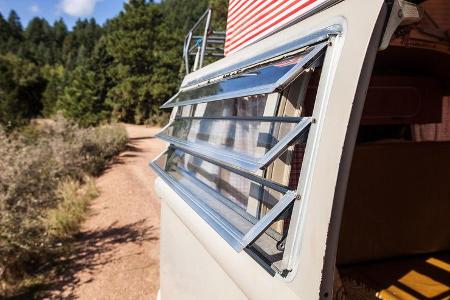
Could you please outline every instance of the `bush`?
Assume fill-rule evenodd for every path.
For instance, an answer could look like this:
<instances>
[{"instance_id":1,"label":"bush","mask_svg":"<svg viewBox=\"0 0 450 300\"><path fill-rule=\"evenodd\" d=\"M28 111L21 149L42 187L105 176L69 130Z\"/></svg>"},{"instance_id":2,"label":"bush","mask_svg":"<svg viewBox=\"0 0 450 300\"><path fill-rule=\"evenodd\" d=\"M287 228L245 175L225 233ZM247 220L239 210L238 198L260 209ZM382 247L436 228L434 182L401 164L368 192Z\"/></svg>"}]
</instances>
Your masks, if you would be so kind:
<instances>
[{"instance_id":1,"label":"bush","mask_svg":"<svg viewBox=\"0 0 450 300\"><path fill-rule=\"evenodd\" d=\"M164 127L169 121L170 117L170 113L164 112L157 112L155 111L151 117L150 117L146 123L147 124L151 126Z\"/></svg>"},{"instance_id":2,"label":"bush","mask_svg":"<svg viewBox=\"0 0 450 300\"><path fill-rule=\"evenodd\" d=\"M96 194L95 186L90 176L99 174L113 157L123 150L127 141L126 131L123 126L117 124L81 129L76 125L60 117L53 121L48 121L8 135L0 128L0 202L0 281L13 282L34 270L48 259L56 249L55 244L71 237L83 219L89 202Z\"/></svg>"},{"instance_id":3,"label":"bush","mask_svg":"<svg viewBox=\"0 0 450 300\"><path fill-rule=\"evenodd\" d=\"M81 186L80 182L72 179L67 179L60 183L57 189L57 193L60 199L60 201L56 207L48 212L47 223L49 235L55 239L65 239L70 238L79 231L82 221L84 221L90 201L98 196L98 192L92 177L86 177L84 186Z\"/></svg>"}]
</instances>

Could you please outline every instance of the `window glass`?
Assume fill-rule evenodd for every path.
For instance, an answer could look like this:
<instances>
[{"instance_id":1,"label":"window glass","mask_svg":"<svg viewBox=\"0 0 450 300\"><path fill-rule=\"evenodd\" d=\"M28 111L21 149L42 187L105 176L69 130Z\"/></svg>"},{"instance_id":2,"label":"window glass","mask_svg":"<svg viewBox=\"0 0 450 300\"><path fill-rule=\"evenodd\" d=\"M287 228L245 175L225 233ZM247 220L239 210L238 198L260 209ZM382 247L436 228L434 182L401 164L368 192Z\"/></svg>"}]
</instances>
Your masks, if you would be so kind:
<instances>
[{"instance_id":1,"label":"window glass","mask_svg":"<svg viewBox=\"0 0 450 300\"><path fill-rule=\"evenodd\" d=\"M177 149L170 149L151 164L166 181L171 183L185 200L198 212L208 211L206 215L201 214L219 234L227 240L238 252L258 238L262 231L269 227L271 223L289 207L295 196L285 188L273 183L269 183L261 178L255 181L226 169L193 156ZM263 205L270 208L267 210L260 210ZM269 229L274 235L279 237L280 235Z\"/></svg>"},{"instance_id":2,"label":"window glass","mask_svg":"<svg viewBox=\"0 0 450 300\"><path fill-rule=\"evenodd\" d=\"M165 180L170 183L186 202L197 212L237 251L244 247L276 270L276 262L281 261L283 254L283 244L288 232L292 207L305 153L320 73L320 62L316 60L313 68L301 74L279 93L263 93L256 95L248 95L194 103L185 102L183 106L177 108L177 113L171 122L158 136L170 142L170 146L166 154L153 163L159 165L156 169ZM238 78L250 87L267 83L254 78L271 74L280 79L282 72L287 73L310 52L272 63ZM217 88L225 92L244 87L232 81L222 86L218 84ZM205 89L206 96L211 91Z\"/></svg>"},{"instance_id":3,"label":"window glass","mask_svg":"<svg viewBox=\"0 0 450 300\"><path fill-rule=\"evenodd\" d=\"M225 101L221 101L202 103L197 104L193 105L194 111L193 116L212 117L243 117L250 116L254 117L263 116L265 111L266 105L270 100L268 100L270 94L262 94L260 95L256 95L244 97L236 98Z\"/></svg>"},{"instance_id":4,"label":"window glass","mask_svg":"<svg viewBox=\"0 0 450 300\"><path fill-rule=\"evenodd\" d=\"M232 151L241 153L256 158L260 158L271 149L295 127L296 123L292 122L275 121L214 119L175 119L161 134L169 136L185 141L194 142L203 145L211 145L219 148L225 151Z\"/></svg>"},{"instance_id":5,"label":"window glass","mask_svg":"<svg viewBox=\"0 0 450 300\"><path fill-rule=\"evenodd\" d=\"M173 150L167 158L165 169L170 175L179 180L187 176L191 177L197 181L197 183L221 196L225 199L250 216L255 220L260 219L263 215L259 209L249 207L249 198L257 199L261 203L271 208L278 202L283 193L265 187L264 184L260 184L224 168L186 153L180 150Z\"/></svg>"},{"instance_id":6,"label":"window glass","mask_svg":"<svg viewBox=\"0 0 450 300\"><path fill-rule=\"evenodd\" d=\"M230 99L237 97L262 94L275 92L276 89L294 79L306 69L309 63L314 63L316 59L322 55L327 43L322 43L307 48L301 52L277 61L271 62L242 71L237 74L228 76L219 80L197 87L184 89L164 104L163 107L171 107L219 100Z\"/></svg>"}]
</instances>

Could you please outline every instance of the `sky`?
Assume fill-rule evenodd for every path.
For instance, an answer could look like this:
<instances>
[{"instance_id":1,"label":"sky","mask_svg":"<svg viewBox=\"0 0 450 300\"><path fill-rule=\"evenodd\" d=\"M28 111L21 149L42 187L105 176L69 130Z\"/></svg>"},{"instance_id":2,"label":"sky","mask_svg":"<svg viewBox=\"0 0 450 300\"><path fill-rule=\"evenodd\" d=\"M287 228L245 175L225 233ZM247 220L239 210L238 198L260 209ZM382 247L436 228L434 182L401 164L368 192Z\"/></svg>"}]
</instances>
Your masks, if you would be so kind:
<instances>
[{"instance_id":1,"label":"sky","mask_svg":"<svg viewBox=\"0 0 450 300\"><path fill-rule=\"evenodd\" d=\"M45 18L51 24L58 19L63 18L69 28L72 28L78 18L87 18L94 17L99 24L103 24L106 20L111 18L118 14L123 9L123 3L128 0L0 0L0 12L6 19L10 10L14 9L18 14L24 27L28 24L29 20L36 16Z\"/></svg>"}]
</instances>

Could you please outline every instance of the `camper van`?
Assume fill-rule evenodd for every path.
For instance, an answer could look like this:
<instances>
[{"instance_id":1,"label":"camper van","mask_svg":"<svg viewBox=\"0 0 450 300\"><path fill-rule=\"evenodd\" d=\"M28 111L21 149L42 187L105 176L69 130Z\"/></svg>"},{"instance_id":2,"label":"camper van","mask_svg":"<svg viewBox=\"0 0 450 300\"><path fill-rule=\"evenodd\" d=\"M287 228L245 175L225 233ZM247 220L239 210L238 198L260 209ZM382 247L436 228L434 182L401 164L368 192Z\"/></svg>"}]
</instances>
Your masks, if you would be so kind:
<instances>
[{"instance_id":1,"label":"camper van","mask_svg":"<svg viewBox=\"0 0 450 300\"><path fill-rule=\"evenodd\" d=\"M229 0L226 33L213 32L210 22L211 10L206 13L204 34L190 46L197 35L192 31L187 35L185 46L186 75L177 94L163 104L163 108L172 109L170 121L157 136L167 142L167 149L150 164L158 175L155 186L161 204L160 299L446 299L450 296L450 0L287 0L271 1ZM224 41L223 58L218 59L221 37Z\"/></svg>"}]
</instances>

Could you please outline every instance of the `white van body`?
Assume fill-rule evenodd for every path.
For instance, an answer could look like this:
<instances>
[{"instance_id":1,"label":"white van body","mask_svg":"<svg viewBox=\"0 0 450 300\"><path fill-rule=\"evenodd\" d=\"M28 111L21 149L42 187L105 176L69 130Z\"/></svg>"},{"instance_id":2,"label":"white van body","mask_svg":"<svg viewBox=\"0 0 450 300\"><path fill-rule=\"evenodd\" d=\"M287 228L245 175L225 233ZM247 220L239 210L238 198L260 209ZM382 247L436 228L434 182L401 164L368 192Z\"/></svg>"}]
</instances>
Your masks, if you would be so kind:
<instances>
[{"instance_id":1,"label":"white van body","mask_svg":"<svg viewBox=\"0 0 450 300\"><path fill-rule=\"evenodd\" d=\"M218 61L187 75L182 86L199 80L249 61L256 57L261 57L294 41L329 28L336 30L336 34L331 37L324 57L306 149L297 189L298 198L294 202L282 263L288 272L283 276L278 273L272 275L265 271L255 259L245 251L237 252L163 179L158 178L154 184L161 201L160 300L185 299L328 299L332 297L334 269L339 226L333 229L333 222L339 222L340 216L331 214L344 196L358 127L371 72L389 14L385 0L345 0L332 2L330 6Z\"/></svg>"}]
</instances>

